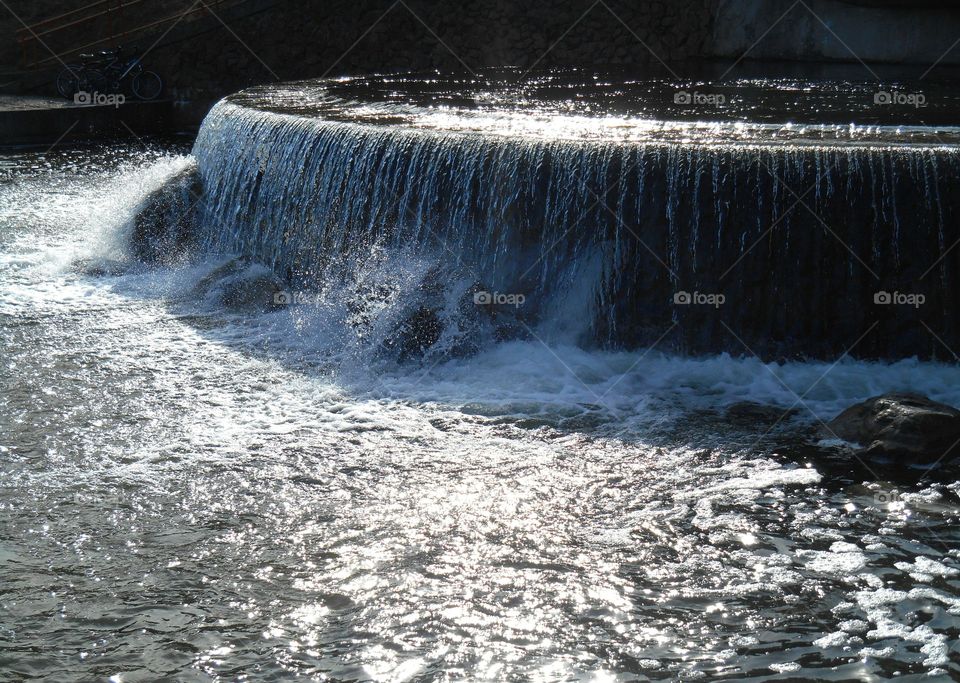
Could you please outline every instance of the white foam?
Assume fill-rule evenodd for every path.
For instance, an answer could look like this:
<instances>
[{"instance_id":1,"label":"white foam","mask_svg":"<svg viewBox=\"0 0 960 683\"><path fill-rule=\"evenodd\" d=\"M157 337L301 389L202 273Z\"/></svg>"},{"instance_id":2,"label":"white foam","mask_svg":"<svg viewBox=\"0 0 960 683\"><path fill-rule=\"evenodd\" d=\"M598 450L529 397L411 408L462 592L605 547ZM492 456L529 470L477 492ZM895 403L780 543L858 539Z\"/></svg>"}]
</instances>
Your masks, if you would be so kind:
<instances>
[{"instance_id":1,"label":"white foam","mask_svg":"<svg viewBox=\"0 0 960 683\"><path fill-rule=\"evenodd\" d=\"M936 600L952 608L956 608L960 607L960 598L954 597L935 589L926 587L910 589L908 597L913 600L923 601L926 600Z\"/></svg>"},{"instance_id":2,"label":"white foam","mask_svg":"<svg viewBox=\"0 0 960 683\"><path fill-rule=\"evenodd\" d=\"M516 399L519 391L575 397L580 400L597 401L623 409L635 408L644 397L677 397L687 405L700 407L748 400L787 409L795 404L798 396L807 394L799 408L804 419L830 419L852 403L889 391L915 391L949 404L960 405L960 366L904 360L894 363L844 361L834 366L820 362L764 364L755 359L737 359L724 354L706 358L683 358L655 353L586 351L571 346L553 346L548 349L537 342L517 342L487 350L468 362L456 361L441 364L428 372L429 383L420 383L425 398L453 401L467 399L465 387L485 389L487 394Z\"/></svg>"},{"instance_id":3,"label":"white foam","mask_svg":"<svg viewBox=\"0 0 960 683\"><path fill-rule=\"evenodd\" d=\"M813 571L840 576L852 576L866 566L868 562L867 556L860 552L846 552L801 550L796 554L806 560L806 567Z\"/></svg>"},{"instance_id":4,"label":"white foam","mask_svg":"<svg viewBox=\"0 0 960 683\"><path fill-rule=\"evenodd\" d=\"M855 592L853 596L856 601L863 609L868 611L888 605L900 603L905 600L908 596L907 592L903 591L886 588L882 588L872 591L861 591Z\"/></svg>"},{"instance_id":5,"label":"white foam","mask_svg":"<svg viewBox=\"0 0 960 683\"><path fill-rule=\"evenodd\" d=\"M912 564L907 562L898 562L894 565L899 569L909 573L916 578L918 576L925 577L922 579L916 579L928 582L934 577L948 578L960 575L960 571L956 568L948 566L940 562L924 556L918 556Z\"/></svg>"},{"instance_id":6,"label":"white foam","mask_svg":"<svg viewBox=\"0 0 960 683\"><path fill-rule=\"evenodd\" d=\"M863 658L876 658L883 659L892 657L896 652L895 648L891 647L877 648L866 647L860 650L860 656Z\"/></svg>"},{"instance_id":7,"label":"white foam","mask_svg":"<svg viewBox=\"0 0 960 683\"><path fill-rule=\"evenodd\" d=\"M842 631L838 631L824 636L813 641L814 645L823 649L834 648L841 647L847 643L848 638L848 634Z\"/></svg>"},{"instance_id":8,"label":"white foam","mask_svg":"<svg viewBox=\"0 0 960 683\"><path fill-rule=\"evenodd\" d=\"M23 221L23 213L36 214L38 220L56 229L44 240L38 241L35 234L26 235L13 245L13 252L27 258L32 254L40 254L54 272L67 268L74 259L91 257L125 259L128 255L129 236L136 209L147 196L175 175L195 164L191 156L174 155L160 158L149 163L123 164L107 173L92 174L81 179L68 178L73 184L66 192L57 178L47 179L30 195L5 197L0 203L0 223Z\"/></svg>"},{"instance_id":9,"label":"white foam","mask_svg":"<svg viewBox=\"0 0 960 683\"><path fill-rule=\"evenodd\" d=\"M865 621L856 619L842 621L838 624L839 628L845 632L850 633L859 634L866 633L869 629L869 624Z\"/></svg>"}]
</instances>

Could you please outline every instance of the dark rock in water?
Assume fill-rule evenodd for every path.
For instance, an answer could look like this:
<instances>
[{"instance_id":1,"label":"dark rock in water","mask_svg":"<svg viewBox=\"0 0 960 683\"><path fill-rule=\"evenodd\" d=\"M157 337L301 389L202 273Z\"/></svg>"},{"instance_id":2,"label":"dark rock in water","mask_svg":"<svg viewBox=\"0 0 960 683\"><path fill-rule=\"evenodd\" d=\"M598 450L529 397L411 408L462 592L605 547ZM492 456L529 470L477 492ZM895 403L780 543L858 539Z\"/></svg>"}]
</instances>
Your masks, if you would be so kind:
<instances>
[{"instance_id":1,"label":"dark rock in water","mask_svg":"<svg viewBox=\"0 0 960 683\"><path fill-rule=\"evenodd\" d=\"M193 290L194 295L203 298L215 297L218 304L230 310L241 312L264 311L279 307L289 302L289 294L286 290L286 285L273 271L260 264L254 263L242 258L235 258L220 266L202 279Z\"/></svg>"},{"instance_id":2,"label":"dark rock in water","mask_svg":"<svg viewBox=\"0 0 960 683\"><path fill-rule=\"evenodd\" d=\"M528 338L529 334L524 326L516 320L502 322L494 328L493 337L495 341L500 342L514 341Z\"/></svg>"},{"instance_id":3,"label":"dark rock in water","mask_svg":"<svg viewBox=\"0 0 960 683\"><path fill-rule=\"evenodd\" d=\"M146 197L139 206L134 221L131 245L134 256L142 262L165 264L175 262L188 252L194 236L193 216L201 197L202 187L200 177L195 167L189 167L170 178L165 184Z\"/></svg>"},{"instance_id":4,"label":"dark rock in water","mask_svg":"<svg viewBox=\"0 0 960 683\"><path fill-rule=\"evenodd\" d=\"M798 412L796 408L785 409L775 406L771 406L743 400L728 407L725 413L727 421L738 426L750 427L759 426L771 427L788 419Z\"/></svg>"},{"instance_id":5,"label":"dark rock in water","mask_svg":"<svg viewBox=\"0 0 960 683\"><path fill-rule=\"evenodd\" d=\"M250 261L241 257L237 257L229 260L217 267L201 279L194 288L194 293L205 296L220 283L227 278L235 276L242 272L251 265Z\"/></svg>"},{"instance_id":6,"label":"dark rock in water","mask_svg":"<svg viewBox=\"0 0 960 683\"><path fill-rule=\"evenodd\" d=\"M413 301L408 300L392 330L382 342L381 349L401 361L423 356L443 338L442 352L449 357L467 357L480 351L489 342L524 338L526 328L519 314L519 305L515 303L503 303L481 282L475 282L464 290L455 288L461 284L458 275L434 267L424 275L414 293ZM363 306L368 297L360 297L360 302L348 304L351 324L362 328L367 317ZM403 299L392 292L388 298Z\"/></svg>"},{"instance_id":7,"label":"dark rock in water","mask_svg":"<svg viewBox=\"0 0 960 683\"><path fill-rule=\"evenodd\" d=\"M397 296L397 289L381 283L359 283L354 288L349 298L345 304L348 314L346 322L363 334L369 333L376 319L377 313Z\"/></svg>"},{"instance_id":8,"label":"dark rock in water","mask_svg":"<svg viewBox=\"0 0 960 683\"><path fill-rule=\"evenodd\" d=\"M520 306L514 303L508 304L494 302L490 290L482 283L476 282L466 291L459 301L458 308L462 317L473 321L477 328L486 327L490 329L490 334L494 342L512 341L529 337L528 328L524 323L520 311Z\"/></svg>"},{"instance_id":9,"label":"dark rock in water","mask_svg":"<svg viewBox=\"0 0 960 683\"><path fill-rule=\"evenodd\" d=\"M439 267L433 267L422 276L415 292L413 301L408 301L406 308L400 315L400 319L391 332L382 342L382 349L392 354L401 362L421 357L440 340L445 328L445 320L449 320L447 313L446 292L449 274Z\"/></svg>"},{"instance_id":10,"label":"dark rock in water","mask_svg":"<svg viewBox=\"0 0 960 683\"><path fill-rule=\"evenodd\" d=\"M392 341L399 350L399 360L402 361L421 356L438 341L443 331L443 324L437 311L421 305L414 313L404 320Z\"/></svg>"},{"instance_id":11,"label":"dark rock in water","mask_svg":"<svg viewBox=\"0 0 960 683\"><path fill-rule=\"evenodd\" d=\"M88 258L86 259L78 259L72 263L72 268L75 272L92 277L114 277L123 275L129 271L129 264L110 259L98 259Z\"/></svg>"},{"instance_id":12,"label":"dark rock in water","mask_svg":"<svg viewBox=\"0 0 960 683\"><path fill-rule=\"evenodd\" d=\"M917 394L905 393L891 393L868 399L845 410L826 425L825 436L835 436L862 446L864 455L910 462L929 463L956 458L960 453L960 410Z\"/></svg>"},{"instance_id":13,"label":"dark rock in water","mask_svg":"<svg viewBox=\"0 0 960 683\"><path fill-rule=\"evenodd\" d=\"M220 299L221 304L229 309L240 311L268 310L284 304L285 284L273 273L266 272L257 274L249 274L235 278L224 284Z\"/></svg>"},{"instance_id":14,"label":"dark rock in water","mask_svg":"<svg viewBox=\"0 0 960 683\"><path fill-rule=\"evenodd\" d=\"M423 297L427 299L432 299L438 302L443 300L449 281L449 274L441 267L436 266L429 269L422 277L419 284L418 289Z\"/></svg>"}]
</instances>

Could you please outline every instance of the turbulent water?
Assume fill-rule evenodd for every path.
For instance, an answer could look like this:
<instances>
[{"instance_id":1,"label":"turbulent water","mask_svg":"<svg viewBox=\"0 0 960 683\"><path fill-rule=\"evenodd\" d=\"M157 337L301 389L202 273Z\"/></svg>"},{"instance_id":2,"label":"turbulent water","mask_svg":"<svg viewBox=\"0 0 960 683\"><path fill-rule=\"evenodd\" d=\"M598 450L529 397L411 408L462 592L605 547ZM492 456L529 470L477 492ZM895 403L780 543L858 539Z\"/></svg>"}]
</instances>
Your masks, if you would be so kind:
<instances>
[{"instance_id":1,"label":"turbulent water","mask_svg":"<svg viewBox=\"0 0 960 683\"><path fill-rule=\"evenodd\" d=\"M748 353L692 355L588 346L546 316L516 320L520 333L464 350L448 331L419 357L400 358L382 348L410 298L423 300L438 261L412 244L375 243L357 263L340 256L341 290L309 288L309 267L293 273L309 298L274 310L237 312L222 306L201 284L237 250L220 218L233 206L232 226L263 226L233 237L270 266L286 269L265 250L299 222L270 200L252 214L243 197L212 186L214 161L202 138L193 155L177 147L119 146L0 156L0 678L115 681L284 679L383 680L874 680L947 680L960 676L960 502L954 477L918 470L898 485L854 465L843 445L797 446L818 424L854 401L889 390L912 390L960 406L960 367L908 358L885 363L850 360L764 363ZM150 266L135 259L136 214L153 192L199 166L207 197L188 210L199 224L199 244ZM724 410L744 399L794 411L778 426L739 425ZM443 274L444 293L467 291L473 280Z\"/></svg>"}]
</instances>

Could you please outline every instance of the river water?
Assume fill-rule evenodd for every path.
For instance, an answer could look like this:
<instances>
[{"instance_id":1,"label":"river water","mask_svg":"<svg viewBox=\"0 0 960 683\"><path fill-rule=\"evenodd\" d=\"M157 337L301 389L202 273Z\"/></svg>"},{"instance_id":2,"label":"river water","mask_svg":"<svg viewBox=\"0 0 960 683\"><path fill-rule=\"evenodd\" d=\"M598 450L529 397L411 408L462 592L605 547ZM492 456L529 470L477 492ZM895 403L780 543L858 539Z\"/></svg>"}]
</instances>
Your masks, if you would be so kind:
<instances>
[{"instance_id":1,"label":"river water","mask_svg":"<svg viewBox=\"0 0 960 683\"><path fill-rule=\"evenodd\" d=\"M889 390L913 390L960 405L960 368L915 360L768 363L723 355L686 358L658 352L585 350L537 336L497 344L468 357L408 361L362 358L343 348L327 310L306 304L262 314L235 314L193 294L195 284L225 257L208 253L162 269L133 265L104 275L78 273L76 259L124 262L132 211L147 193L192 163L187 146L131 143L0 156L0 671L4 680L433 680L876 680L947 680L960 676L959 483L938 475L899 485L784 449L784 444L854 401ZM736 426L723 416L727 406L743 399L799 411L770 433Z\"/></svg>"}]
</instances>

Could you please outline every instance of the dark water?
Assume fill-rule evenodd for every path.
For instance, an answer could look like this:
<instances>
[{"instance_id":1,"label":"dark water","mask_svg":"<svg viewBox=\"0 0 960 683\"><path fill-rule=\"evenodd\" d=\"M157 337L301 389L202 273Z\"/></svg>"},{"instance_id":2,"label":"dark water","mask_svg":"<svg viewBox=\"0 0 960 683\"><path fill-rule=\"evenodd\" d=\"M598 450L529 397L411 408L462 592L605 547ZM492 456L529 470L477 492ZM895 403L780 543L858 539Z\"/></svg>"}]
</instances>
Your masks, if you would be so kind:
<instances>
[{"instance_id":1,"label":"dark water","mask_svg":"<svg viewBox=\"0 0 960 683\"><path fill-rule=\"evenodd\" d=\"M233 102L266 111L328 118L341 121L440 127L458 129L487 124L492 119L509 120L521 130L549 124L553 131L581 137L613 137L603 123L619 122L618 137L641 122L658 124L654 130L676 130L675 123L682 122L685 130L702 130L714 122L741 123L739 131L730 133L730 139L779 130L776 138L814 139L842 139L855 133L858 139L877 138L885 134L879 128L898 129L900 140L956 142L960 96L951 81L865 80L850 77L812 80L803 77L719 78L722 74L684 81L638 78L625 70L563 69L532 73L510 67L459 75L430 72L365 76L275 84L252 88L231 96ZM576 128L578 120L556 121L558 115L592 117L591 125ZM486 132L511 133L501 125ZM716 131L709 141L717 142Z\"/></svg>"},{"instance_id":2,"label":"dark water","mask_svg":"<svg viewBox=\"0 0 960 683\"><path fill-rule=\"evenodd\" d=\"M235 135L250 119L220 107L191 156L180 148L128 146L3 156L0 169L0 667L3 679L112 680L700 680L947 680L960 674L959 483L941 474L899 484L784 449L851 402L886 391L911 389L960 406L960 371L955 365L908 359L890 362L816 360L764 363L749 354L697 356L581 345L561 321L574 308L542 306L526 333L465 352L449 325L423 358L399 361L379 344L436 278L436 255L413 239L366 241L367 258L347 250L316 264L341 275L342 290L317 288L303 259L289 261L308 300L265 313L228 311L196 286L238 246L273 266L284 264L282 245L311 228L308 204L324 194L303 192L307 172L270 186L271 170L294 167L303 123L260 119L265 172L239 175L233 186L215 149L255 154L253 139ZM138 264L131 256L132 220L150 194L196 168L206 179L194 251L162 266ZM728 405L747 399L788 409L802 395L803 410L766 435L764 425L737 426L723 416ZM77 258L110 273L96 276L76 270ZM347 226L361 235L371 227L359 221ZM272 124L288 131L282 149ZM343 193L336 216L350 215Z\"/></svg>"}]
</instances>

